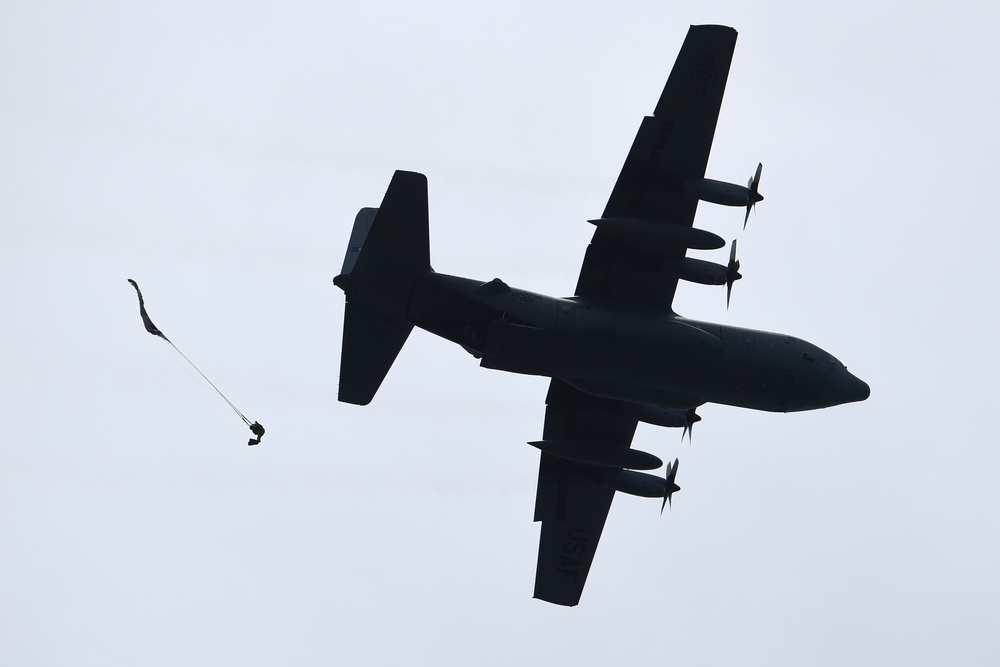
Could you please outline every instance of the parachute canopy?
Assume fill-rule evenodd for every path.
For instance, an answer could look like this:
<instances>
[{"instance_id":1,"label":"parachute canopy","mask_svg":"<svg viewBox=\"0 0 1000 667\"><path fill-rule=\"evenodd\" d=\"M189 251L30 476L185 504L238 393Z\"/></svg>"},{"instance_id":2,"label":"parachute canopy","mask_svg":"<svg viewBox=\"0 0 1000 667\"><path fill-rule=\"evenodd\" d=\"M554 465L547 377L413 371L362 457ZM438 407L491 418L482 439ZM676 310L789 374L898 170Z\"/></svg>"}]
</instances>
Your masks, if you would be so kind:
<instances>
[{"instance_id":1,"label":"parachute canopy","mask_svg":"<svg viewBox=\"0 0 1000 667\"><path fill-rule=\"evenodd\" d=\"M128 279L128 282L134 287L138 297L141 317L146 330L151 334L162 338L170 342L168 338L154 325L145 308L144 300L140 289L136 282L132 279Z\"/></svg>"}]
</instances>

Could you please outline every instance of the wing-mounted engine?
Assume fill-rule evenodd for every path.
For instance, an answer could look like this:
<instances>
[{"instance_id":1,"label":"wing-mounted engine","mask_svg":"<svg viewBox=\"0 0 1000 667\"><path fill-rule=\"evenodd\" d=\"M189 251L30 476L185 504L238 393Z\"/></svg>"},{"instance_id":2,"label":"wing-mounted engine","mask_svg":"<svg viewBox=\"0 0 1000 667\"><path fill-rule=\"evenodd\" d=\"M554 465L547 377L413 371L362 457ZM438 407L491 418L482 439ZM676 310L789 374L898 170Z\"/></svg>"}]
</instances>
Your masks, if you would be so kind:
<instances>
[{"instance_id":1,"label":"wing-mounted engine","mask_svg":"<svg viewBox=\"0 0 1000 667\"><path fill-rule=\"evenodd\" d=\"M672 504L672 496L674 492L679 491L680 487L676 483L676 476L680 461L676 460L672 464L667 464L665 477L660 477L631 470L610 468L599 471L592 481L620 492L635 496L655 498L662 498L661 514L668 503Z\"/></svg>"},{"instance_id":2,"label":"wing-mounted engine","mask_svg":"<svg viewBox=\"0 0 1000 667\"><path fill-rule=\"evenodd\" d=\"M697 415L695 407L689 408L663 407L643 404L632 404L631 409L638 420L652 425L676 428L683 428L682 438L693 435L693 424L701 420L701 416Z\"/></svg>"},{"instance_id":3,"label":"wing-mounted engine","mask_svg":"<svg viewBox=\"0 0 1000 667\"><path fill-rule=\"evenodd\" d=\"M759 194L759 186L762 168L763 164L759 163L754 176L750 178L746 187L731 183L704 178L695 178L687 179L682 182L682 189L685 193L707 202L729 206L738 206L746 208L745 225L751 211L756 203L763 200L763 196Z\"/></svg>"},{"instance_id":4,"label":"wing-mounted engine","mask_svg":"<svg viewBox=\"0 0 1000 667\"><path fill-rule=\"evenodd\" d=\"M679 279L705 285L727 285L726 303L728 308L730 301L733 283L743 277L739 272L740 263L736 256L736 240L734 239L731 245L729 262L725 265L689 257L685 257L673 260L674 268Z\"/></svg>"},{"instance_id":5,"label":"wing-mounted engine","mask_svg":"<svg viewBox=\"0 0 1000 667\"><path fill-rule=\"evenodd\" d=\"M649 453L633 449L612 448L582 441L559 439L557 440L545 440L529 442L530 445L546 453L562 459L593 466L619 468L634 470L650 470L658 468L663 465L662 460Z\"/></svg>"},{"instance_id":6,"label":"wing-mounted engine","mask_svg":"<svg viewBox=\"0 0 1000 667\"><path fill-rule=\"evenodd\" d=\"M588 222L623 239L628 243L662 254L671 254L679 249L712 250L724 247L725 241L722 237L705 230L681 226L666 220L647 218L616 217L590 220Z\"/></svg>"},{"instance_id":7,"label":"wing-mounted engine","mask_svg":"<svg viewBox=\"0 0 1000 667\"><path fill-rule=\"evenodd\" d=\"M675 484L678 461L667 465L665 477L661 477L637 471L654 469L664 464L659 458L649 453L631 449L611 448L583 441L569 440L541 440L527 443L550 455L584 465L576 470L579 476L593 483L635 496L663 498L664 507L670 501L672 494L681 488Z\"/></svg>"},{"instance_id":8,"label":"wing-mounted engine","mask_svg":"<svg viewBox=\"0 0 1000 667\"><path fill-rule=\"evenodd\" d=\"M689 282L706 285L726 285L727 273L727 266L704 260L687 257L674 261L675 272L680 279Z\"/></svg>"}]
</instances>

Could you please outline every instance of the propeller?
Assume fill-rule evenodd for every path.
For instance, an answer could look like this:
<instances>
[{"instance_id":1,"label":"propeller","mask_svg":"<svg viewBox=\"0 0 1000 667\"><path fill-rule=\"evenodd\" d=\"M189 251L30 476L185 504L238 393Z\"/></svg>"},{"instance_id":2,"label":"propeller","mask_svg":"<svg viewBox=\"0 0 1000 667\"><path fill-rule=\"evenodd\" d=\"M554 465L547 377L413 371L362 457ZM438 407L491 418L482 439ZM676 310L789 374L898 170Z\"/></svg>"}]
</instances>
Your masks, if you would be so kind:
<instances>
[{"instance_id":1,"label":"propeller","mask_svg":"<svg viewBox=\"0 0 1000 667\"><path fill-rule=\"evenodd\" d=\"M672 506L672 494L681 489L675 482L676 475L679 465L679 459L675 459L673 464L668 463L666 469L666 482L665 491L661 508L661 515L668 502Z\"/></svg>"},{"instance_id":2,"label":"propeller","mask_svg":"<svg viewBox=\"0 0 1000 667\"><path fill-rule=\"evenodd\" d=\"M726 282L727 288L727 310L729 306L732 288L734 282L742 278L742 275L739 273L740 263L736 258L736 247L737 241L734 239L732 243L729 261L727 268Z\"/></svg>"},{"instance_id":3,"label":"propeller","mask_svg":"<svg viewBox=\"0 0 1000 667\"><path fill-rule=\"evenodd\" d=\"M754 176L748 182L748 188L752 191L746 207L746 212L744 224L744 230L747 224L750 213L754 209L757 202L764 198L759 193L759 187L762 169L762 163L759 163Z\"/></svg>"},{"instance_id":4,"label":"propeller","mask_svg":"<svg viewBox=\"0 0 1000 667\"><path fill-rule=\"evenodd\" d=\"M693 424L701 420L700 416L696 414L695 408L691 408L685 412L685 424L682 433L681 441L687 435L689 439L689 444L692 440L693 434Z\"/></svg>"}]
</instances>

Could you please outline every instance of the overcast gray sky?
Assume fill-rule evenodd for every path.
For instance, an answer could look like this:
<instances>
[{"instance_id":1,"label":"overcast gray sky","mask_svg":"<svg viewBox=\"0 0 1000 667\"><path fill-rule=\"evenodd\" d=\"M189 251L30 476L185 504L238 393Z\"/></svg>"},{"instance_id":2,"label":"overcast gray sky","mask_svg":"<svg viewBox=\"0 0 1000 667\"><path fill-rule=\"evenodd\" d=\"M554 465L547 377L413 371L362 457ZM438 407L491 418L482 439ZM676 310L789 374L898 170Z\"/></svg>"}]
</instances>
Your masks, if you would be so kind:
<instances>
[{"instance_id":1,"label":"overcast gray sky","mask_svg":"<svg viewBox=\"0 0 1000 667\"><path fill-rule=\"evenodd\" d=\"M467 3L53 2L0 5L0 425L0 662L6 665L443 664L912 665L993 664L1000 650L996 332L998 44L994 3L749 2ZM763 161L762 201L744 233L741 210L701 205L697 225L739 240L744 275L726 312L724 290L683 285L674 306L682 315L798 335L832 352L873 387L868 402L786 416L706 405L690 448L677 431L641 426L634 445L682 464L672 512L659 516L659 501L617 495L581 606L568 610L531 599L539 527L531 521L538 452L524 443L541 436L546 380L483 370L459 348L419 331L412 335L374 402L363 408L336 403L344 295L333 287L357 208L378 205L395 168L428 174L434 268L553 294L572 294L583 253L643 115L650 114L690 23L732 24L740 34L707 175L743 183ZM142 332L129 277L140 282L153 319L246 414L269 428L262 446L250 449L244 424L159 340Z\"/></svg>"}]
</instances>

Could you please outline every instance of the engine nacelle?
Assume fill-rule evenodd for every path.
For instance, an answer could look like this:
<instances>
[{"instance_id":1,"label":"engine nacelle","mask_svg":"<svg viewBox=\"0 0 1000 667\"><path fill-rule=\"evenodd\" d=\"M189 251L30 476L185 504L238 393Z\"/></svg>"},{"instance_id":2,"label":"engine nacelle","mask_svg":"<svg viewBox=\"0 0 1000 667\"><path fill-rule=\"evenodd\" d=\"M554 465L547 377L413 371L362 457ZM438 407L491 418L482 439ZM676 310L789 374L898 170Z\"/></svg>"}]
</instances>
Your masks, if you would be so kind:
<instances>
[{"instance_id":1,"label":"engine nacelle","mask_svg":"<svg viewBox=\"0 0 1000 667\"><path fill-rule=\"evenodd\" d=\"M745 207L761 199L759 195L754 193L750 188L740 185L709 179L702 178L700 179L688 179L682 182L682 188L685 193L696 197L700 200L722 205Z\"/></svg>"},{"instance_id":2,"label":"engine nacelle","mask_svg":"<svg viewBox=\"0 0 1000 667\"><path fill-rule=\"evenodd\" d=\"M597 481L601 484L617 491L636 496L662 498L668 493L668 485L665 478L645 473L618 469L610 469L602 472Z\"/></svg>"},{"instance_id":3,"label":"engine nacelle","mask_svg":"<svg viewBox=\"0 0 1000 667\"><path fill-rule=\"evenodd\" d=\"M654 455L634 449L610 448L605 444L597 445L582 442L563 440L541 440L527 443L544 452L563 459L591 465L638 470L649 470L658 468L663 465L663 461Z\"/></svg>"},{"instance_id":4,"label":"engine nacelle","mask_svg":"<svg viewBox=\"0 0 1000 667\"><path fill-rule=\"evenodd\" d=\"M688 427L694 422L700 421L701 417L693 413L693 409L672 408L635 404L631 407L637 419L642 422L663 427L674 427L679 428Z\"/></svg>"},{"instance_id":5,"label":"engine nacelle","mask_svg":"<svg viewBox=\"0 0 1000 667\"><path fill-rule=\"evenodd\" d=\"M713 250L725 246L725 239L709 231L686 227L664 220L648 218L603 218L587 221L599 228L620 236L630 243L647 247L652 250L684 248L700 250Z\"/></svg>"},{"instance_id":6,"label":"engine nacelle","mask_svg":"<svg viewBox=\"0 0 1000 667\"><path fill-rule=\"evenodd\" d=\"M694 258L686 257L675 261L676 270L679 278L686 281L707 285L726 285L729 272L728 266Z\"/></svg>"}]
</instances>

